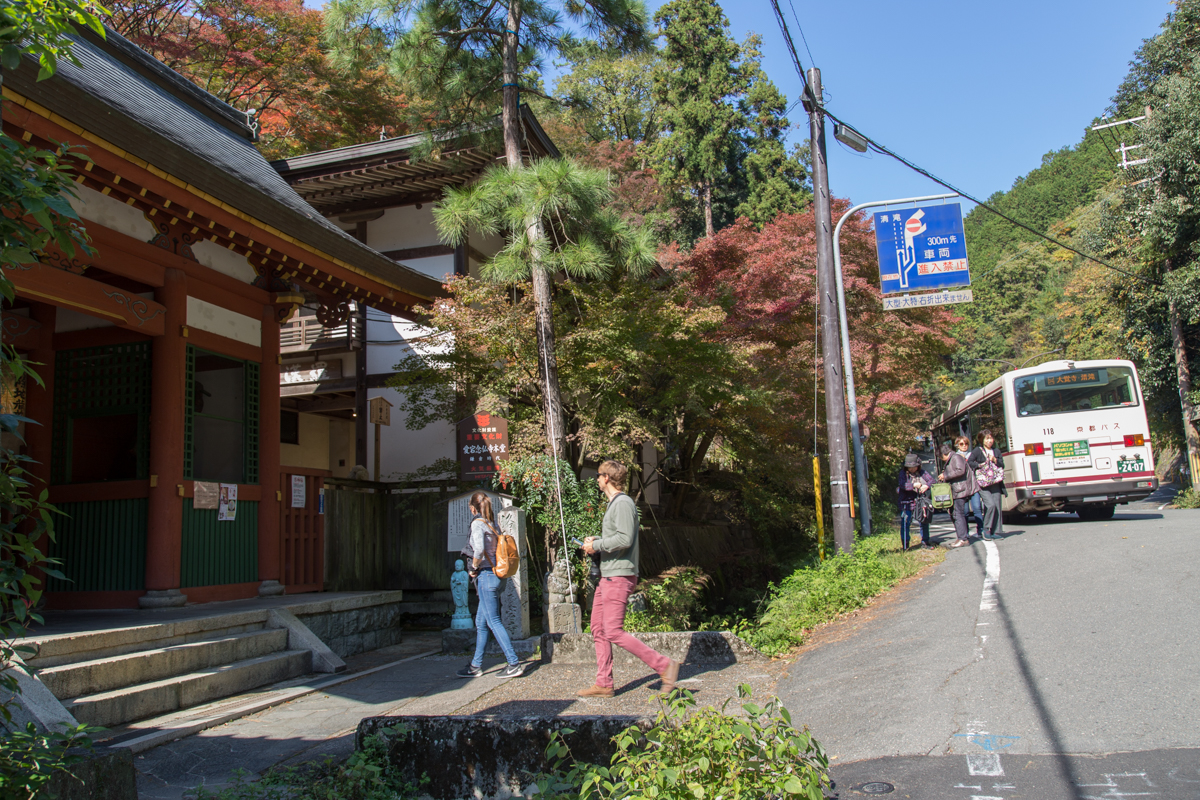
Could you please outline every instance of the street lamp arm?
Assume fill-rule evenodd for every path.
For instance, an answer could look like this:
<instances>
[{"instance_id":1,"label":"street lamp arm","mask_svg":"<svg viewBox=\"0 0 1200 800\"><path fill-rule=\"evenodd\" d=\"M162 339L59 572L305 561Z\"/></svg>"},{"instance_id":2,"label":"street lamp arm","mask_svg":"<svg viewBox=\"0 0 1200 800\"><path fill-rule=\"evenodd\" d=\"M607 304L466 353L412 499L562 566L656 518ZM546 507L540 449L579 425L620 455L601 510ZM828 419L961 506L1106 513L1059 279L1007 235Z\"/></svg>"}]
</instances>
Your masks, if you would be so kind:
<instances>
[{"instance_id":1,"label":"street lamp arm","mask_svg":"<svg viewBox=\"0 0 1200 800\"><path fill-rule=\"evenodd\" d=\"M854 206L842 215L835 227L833 238L834 272L844 375L855 466L863 535L871 535L871 517L867 469L859 422L850 344L840 249L840 234L843 226L850 217L862 209L875 206L895 205L956 197L958 193L947 193L937 195L862 203Z\"/></svg>"},{"instance_id":2,"label":"street lamp arm","mask_svg":"<svg viewBox=\"0 0 1200 800\"><path fill-rule=\"evenodd\" d=\"M989 362L1004 363L1008 365L1014 369L1014 370L1019 368L1012 362L1007 360L999 359L978 358L974 358L973 361L984 361Z\"/></svg>"},{"instance_id":3,"label":"street lamp arm","mask_svg":"<svg viewBox=\"0 0 1200 800\"><path fill-rule=\"evenodd\" d=\"M1060 347L1053 350L1037 354L1027 359L1022 364L1020 368L1022 368L1031 361L1042 356L1060 352L1063 348Z\"/></svg>"}]
</instances>

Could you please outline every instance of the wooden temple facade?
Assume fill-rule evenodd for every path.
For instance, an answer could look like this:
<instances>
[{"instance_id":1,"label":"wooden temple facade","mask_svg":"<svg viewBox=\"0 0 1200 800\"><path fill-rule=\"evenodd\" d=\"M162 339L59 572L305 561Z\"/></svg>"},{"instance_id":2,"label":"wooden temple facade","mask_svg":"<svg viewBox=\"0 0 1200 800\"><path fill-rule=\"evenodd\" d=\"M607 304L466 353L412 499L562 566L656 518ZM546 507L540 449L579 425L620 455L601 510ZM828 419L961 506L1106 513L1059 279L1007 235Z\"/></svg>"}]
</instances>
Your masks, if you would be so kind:
<instances>
[{"instance_id":1,"label":"wooden temple facade","mask_svg":"<svg viewBox=\"0 0 1200 800\"><path fill-rule=\"evenodd\" d=\"M375 308L404 319L441 292L439 281L387 258L332 224L299 197L254 148L254 120L208 95L111 31L106 39L81 33L76 48L79 65L62 62L57 76L38 83L35 62L4 74L2 119L5 135L51 150L60 142L83 148L88 159L77 159L77 202L95 253L50 253L39 265L2 265L18 296L2 313L3 341L28 355L46 384L10 388L8 398L39 424L24 426L25 446L61 515L50 553L62 560L66 580L50 581L48 603L59 608L156 607L320 588L319 554L302 552L320 541L302 532L320 522L320 494L310 491L299 508L291 501L291 477L280 465L280 327L307 301L329 326L346 322L352 306ZM236 486L236 512L230 521L196 497L196 483Z\"/></svg>"}]
</instances>

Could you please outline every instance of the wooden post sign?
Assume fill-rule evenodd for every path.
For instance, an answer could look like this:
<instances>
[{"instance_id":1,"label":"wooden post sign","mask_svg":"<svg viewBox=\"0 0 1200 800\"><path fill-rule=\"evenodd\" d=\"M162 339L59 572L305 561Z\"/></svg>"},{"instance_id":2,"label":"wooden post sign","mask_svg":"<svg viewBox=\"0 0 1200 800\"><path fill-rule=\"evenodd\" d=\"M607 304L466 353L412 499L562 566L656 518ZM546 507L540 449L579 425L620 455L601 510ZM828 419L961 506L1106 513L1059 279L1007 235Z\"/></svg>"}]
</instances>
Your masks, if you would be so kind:
<instances>
[{"instance_id":1,"label":"wooden post sign","mask_svg":"<svg viewBox=\"0 0 1200 800\"><path fill-rule=\"evenodd\" d=\"M486 414L477 414L460 421L457 426L457 449L460 466L460 480L467 481L489 480L498 472L497 463L509 457L509 444L508 421L497 416Z\"/></svg>"},{"instance_id":2,"label":"wooden post sign","mask_svg":"<svg viewBox=\"0 0 1200 800\"><path fill-rule=\"evenodd\" d=\"M374 424L374 481L379 483L380 477L381 443L380 426L390 426L390 411L392 404L382 396L377 396L369 400L369 421Z\"/></svg>"}]
</instances>

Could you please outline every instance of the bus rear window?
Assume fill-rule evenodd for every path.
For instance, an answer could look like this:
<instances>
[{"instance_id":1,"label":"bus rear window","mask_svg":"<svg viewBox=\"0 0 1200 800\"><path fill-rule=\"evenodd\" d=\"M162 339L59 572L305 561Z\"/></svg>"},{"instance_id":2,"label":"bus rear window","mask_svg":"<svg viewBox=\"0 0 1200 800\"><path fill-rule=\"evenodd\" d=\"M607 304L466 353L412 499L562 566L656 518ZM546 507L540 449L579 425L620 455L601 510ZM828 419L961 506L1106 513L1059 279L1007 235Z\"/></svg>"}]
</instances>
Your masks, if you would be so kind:
<instances>
[{"instance_id":1,"label":"bus rear window","mask_svg":"<svg viewBox=\"0 0 1200 800\"><path fill-rule=\"evenodd\" d=\"M1138 398L1132 370L1126 367L1112 366L1103 368L1078 369L1043 373L1021 377L1014 381L1017 413L1021 417L1138 405Z\"/></svg>"}]
</instances>

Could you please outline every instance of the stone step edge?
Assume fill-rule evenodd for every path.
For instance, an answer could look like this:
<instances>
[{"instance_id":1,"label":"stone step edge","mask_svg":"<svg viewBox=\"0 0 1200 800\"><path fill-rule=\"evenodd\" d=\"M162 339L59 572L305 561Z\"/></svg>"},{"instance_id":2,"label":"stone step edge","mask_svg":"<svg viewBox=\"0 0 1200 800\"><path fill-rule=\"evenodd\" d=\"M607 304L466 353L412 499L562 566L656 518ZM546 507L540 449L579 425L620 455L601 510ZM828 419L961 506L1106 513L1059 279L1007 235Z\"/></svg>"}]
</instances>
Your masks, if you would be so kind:
<instances>
[{"instance_id":1,"label":"stone step edge","mask_svg":"<svg viewBox=\"0 0 1200 800\"><path fill-rule=\"evenodd\" d=\"M39 653L26 660L34 667L39 657L54 657L79 651L103 649L105 641L116 638L134 638L140 641L152 641L157 638L168 638L202 632L217 631L227 628L264 624L271 610L286 609L298 617L354 610L379 605L386 605L403 602L403 590L388 590L361 595L309 600L297 603L250 610L210 614L191 618L85 632L28 636L21 643L37 646ZM99 641L98 645L73 648L71 644L88 644ZM156 635L155 630L171 630L167 635Z\"/></svg>"},{"instance_id":2,"label":"stone step edge","mask_svg":"<svg viewBox=\"0 0 1200 800\"><path fill-rule=\"evenodd\" d=\"M407 662L440 654L440 648L424 652L358 672L309 682L299 686L258 690L163 715L129 723L126 731L110 739L96 742L101 747L128 749L135 754L188 736L337 685L353 681Z\"/></svg>"},{"instance_id":3,"label":"stone step edge","mask_svg":"<svg viewBox=\"0 0 1200 800\"><path fill-rule=\"evenodd\" d=\"M78 669L83 669L102 664L129 661L139 658L152 658L160 654L238 640L275 635L277 631L282 631L284 636L284 645L279 651L286 650L286 630L274 628L262 628L230 634L220 634L216 636L168 645L158 648L140 650L84 661L70 662L42 668L33 667L37 675L44 681L44 675L54 676ZM133 686L139 684L127 684Z\"/></svg>"}]
</instances>

